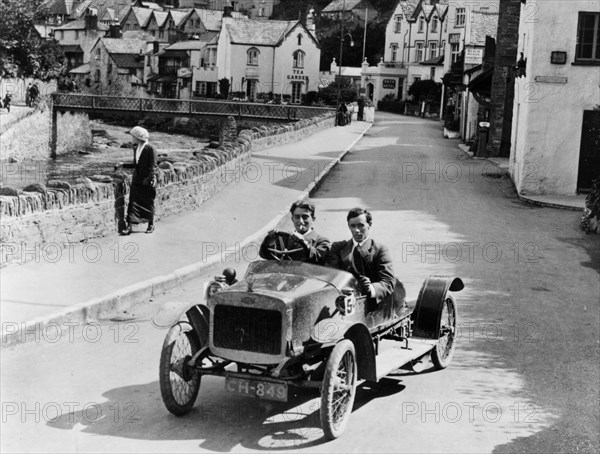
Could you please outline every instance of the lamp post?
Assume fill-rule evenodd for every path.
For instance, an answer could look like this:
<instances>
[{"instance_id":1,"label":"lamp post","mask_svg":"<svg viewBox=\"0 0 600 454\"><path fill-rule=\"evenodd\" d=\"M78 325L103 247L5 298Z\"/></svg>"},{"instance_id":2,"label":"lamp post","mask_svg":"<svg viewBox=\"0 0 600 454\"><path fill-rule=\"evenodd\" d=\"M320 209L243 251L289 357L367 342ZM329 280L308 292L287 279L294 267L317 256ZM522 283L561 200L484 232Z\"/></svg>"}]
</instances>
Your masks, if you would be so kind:
<instances>
[{"instance_id":1,"label":"lamp post","mask_svg":"<svg viewBox=\"0 0 600 454\"><path fill-rule=\"evenodd\" d=\"M349 33L344 33L344 22L345 4L345 0L343 0L343 3L341 17L341 24L340 47L339 52L338 75L338 88L336 108L336 126L338 123L338 112L340 107L341 93L341 81L342 83L341 74L342 67L343 45L344 39L346 34L350 35L351 39L351 46L353 46L352 36Z\"/></svg>"}]
</instances>

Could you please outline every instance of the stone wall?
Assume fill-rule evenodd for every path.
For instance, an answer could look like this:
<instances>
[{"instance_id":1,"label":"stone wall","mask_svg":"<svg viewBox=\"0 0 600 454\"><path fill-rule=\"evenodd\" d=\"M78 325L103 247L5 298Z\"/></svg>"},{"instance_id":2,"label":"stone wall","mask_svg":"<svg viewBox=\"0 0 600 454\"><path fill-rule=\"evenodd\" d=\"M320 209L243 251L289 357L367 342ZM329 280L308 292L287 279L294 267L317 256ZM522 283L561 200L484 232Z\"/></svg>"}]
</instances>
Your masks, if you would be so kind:
<instances>
[{"instance_id":1,"label":"stone wall","mask_svg":"<svg viewBox=\"0 0 600 454\"><path fill-rule=\"evenodd\" d=\"M51 111L48 107L24 118L10 128L0 136L0 160L15 161L20 161L28 159L46 159L50 157L50 122ZM61 132L58 134L57 153L59 155L84 148L92 144L92 135L88 115L84 113L67 113L57 115L57 130Z\"/></svg>"},{"instance_id":2,"label":"stone wall","mask_svg":"<svg viewBox=\"0 0 600 454\"><path fill-rule=\"evenodd\" d=\"M118 218L124 215L130 177L122 173L115 174L110 182L92 180L83 178L73 185L62 182L48 182L48 188L38 183L21 191L10 188L0 188L0 260L1 264L17 259L21 260L29 258L22 251L33 251L37 248L67 246L63 243L77 242L118 233ZM217 193L236 178L236 173L250 158L252 152L257 152L273 146L299 141L321 130L334 126L334 117L332 113L292 124L243 130L238 137L214 149L206 149L192 160L187 162L177 162L159 170L156 205L158 218L185 212L198 207ZM236 127L229 121L229 130ZM31 252L32 257L39 256Z\"/></svg>"},{"instance_id":3,"label":"stone wall","mask_svg":"<svg viewBox=\"0 0 600 454\"><path fill-rule=\"evenodd\" d=\"M519 35L519 25L521 5L520 0L500 0L499 15L496 42L496 54L492 79L490 121L490 126L487 150L487 156L510 157L510 144L512 124L512 118L514 95L514 84L515 76L513 68L517 61L517 50Z\"/></svg>"}]
</instances>

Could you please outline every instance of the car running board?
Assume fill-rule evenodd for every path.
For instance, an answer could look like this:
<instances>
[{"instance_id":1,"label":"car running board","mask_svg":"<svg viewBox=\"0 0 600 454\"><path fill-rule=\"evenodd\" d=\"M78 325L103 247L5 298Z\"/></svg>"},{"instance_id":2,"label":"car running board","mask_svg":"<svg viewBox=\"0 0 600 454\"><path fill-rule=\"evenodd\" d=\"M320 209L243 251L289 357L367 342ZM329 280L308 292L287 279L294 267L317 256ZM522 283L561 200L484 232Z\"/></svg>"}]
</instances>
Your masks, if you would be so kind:
<instances>
[{"instance_id":1,"label":"car running board","mask_svg":"<svg viewBox=\"0 0 600 454\"><path fill-rule=\"evenodd\" d=\"M437 340L413 337L408 339L408 343L383 339L379 343L379 354L376 356L377 382L393 371L403 366L411 361L415 360L427 354L436 346Z\"/></svg>"}]
</instances>

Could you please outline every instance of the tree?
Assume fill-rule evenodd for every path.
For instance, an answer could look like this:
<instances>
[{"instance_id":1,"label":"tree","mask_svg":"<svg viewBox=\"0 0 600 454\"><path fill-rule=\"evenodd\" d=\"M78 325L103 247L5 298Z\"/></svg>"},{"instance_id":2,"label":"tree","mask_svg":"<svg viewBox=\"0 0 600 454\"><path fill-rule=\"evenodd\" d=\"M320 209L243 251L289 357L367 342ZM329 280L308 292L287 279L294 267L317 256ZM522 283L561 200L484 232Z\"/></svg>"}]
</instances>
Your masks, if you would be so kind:
<instances>
[{"instance_id":1,"label":"tree","mask_svg":"<svg viewBox=\"0 0 600 454\"><path fill-rule=\"evenodd\" d=\"M437 83L429 79L424 80L420 80L416 81L410 86L408 90L408 94L412 96L414 101L421 102L426 102L435 103L440 101L441 93L441 83Z\"/></svg>"},{"instance_id":2,"label":"tree","mask_svg":"<svg viewBox=\"0 0 600 454\"><path fill-rule=\"evenodd\" d=\"M44 22L48 14L43 0L0 0L0 56L0 77L34 77L46 80L64 73L66 66L64 54L55 40L44 40L36 31L34 24Z\"/></svg>"}]
</instances>

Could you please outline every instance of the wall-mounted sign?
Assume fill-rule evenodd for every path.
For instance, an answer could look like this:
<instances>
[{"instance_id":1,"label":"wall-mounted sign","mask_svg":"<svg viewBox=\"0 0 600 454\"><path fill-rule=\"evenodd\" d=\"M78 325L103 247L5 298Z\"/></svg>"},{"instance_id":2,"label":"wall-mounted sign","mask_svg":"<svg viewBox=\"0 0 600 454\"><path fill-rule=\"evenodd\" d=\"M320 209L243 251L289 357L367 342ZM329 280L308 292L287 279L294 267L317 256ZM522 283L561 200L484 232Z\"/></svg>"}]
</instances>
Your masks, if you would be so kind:
<instances>
[{"instance_id":1,"label":"wall-mounted sign","mask_svg":"<svg viewBox=\"0 0 600 454\"><path fill-rule=\"evenodd\" d=\"M305 73L301 70L294 69L292 75L288 74L287 77L288 80L308 80L308 76L303 74Z\"/></svg>"},{"instance_id":2,"label":"wall-mounted sign","mask_svg":"<svg viewBox=\"0 0 600 454\"><path fill-rule=\"evenodd\" d=\"M484 50L483 48L465 48L465 57L464 64L478 65L482 63Z\"/></svg>"},{"instance_id":3,"label":"wall-mounted sign","mask_svg":"<svg viewBox=\"0 0 600 454\"><path fill-rule=\"evenodd\" d=\"M567 52L561 51L552 51L551 54L551 63L554 64L566 64L567 56Z\"/></svg>"},{"instance_id":4,"label":"wall-mounted sign","mask_svg":"<svg viewBox=\"0 0 600 454\"><path fill-rule=\"evenodd\" d=\"M188 78L192 76L192 72L190 68L184 67L182 68L178 68L177 73L177 77L180 78Z\"/></svg>"},{"instance_id":5,"label":"wall-mounted sign","mask_svg":"<svg viewBox=\"0 0 600 454\"><path fill-rule=\"evenodd\" d=\"M454 34L449 34L449 38L448 41L451 45L452 44L460 43L460 33L452 33Z\"/></svg>"},{"instance_id":6,"label":"wall-mounted sign","mask_svg":"<svg viewBox=\"0 0 600 454\"><path fill-rule=\"evenodd\" d=\"M546 83L551 83L566 84L567 82L567 77L565 76L535 76L534 79L535 82Z\"/></svg>"},{"instance_id":7,"label":"wall-mounted sign","mask_svg":"<svg viewBox=\"0 0 600 454\"><path fill-rule=\"evenodd\" d=\"M383 79L382 83L382 87L385 89L395 89L396 87L396 80L394 79Z\"/></svg>"}]
</instances>

